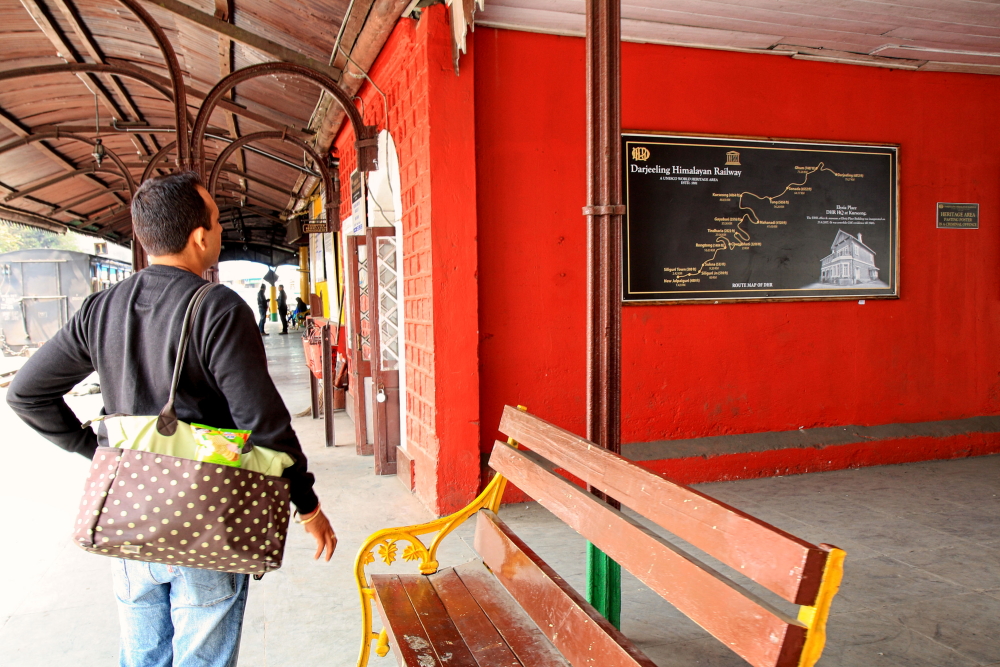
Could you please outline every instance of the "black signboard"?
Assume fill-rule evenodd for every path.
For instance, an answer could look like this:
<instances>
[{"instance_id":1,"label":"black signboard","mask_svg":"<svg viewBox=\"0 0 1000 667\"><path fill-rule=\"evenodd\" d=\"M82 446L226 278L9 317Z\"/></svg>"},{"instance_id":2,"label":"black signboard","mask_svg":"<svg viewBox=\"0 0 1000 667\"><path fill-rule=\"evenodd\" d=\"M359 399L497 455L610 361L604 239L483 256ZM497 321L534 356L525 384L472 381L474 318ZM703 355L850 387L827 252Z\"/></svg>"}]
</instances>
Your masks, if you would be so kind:
<instances>
[{"instance_id":1,"label":"black signboard","mask_svg":"<svg viewBox=\"0 0 1000 667\"><path fill-rule=\"evenodd\" d=\"M623 233L623 300L627 302L825 299L897 297L897 255L897 146L859 145L627 133L622 136L625 203L627 207Z\"/></svg>"},{"instance_id":2,"label":"black signboard","mask_svg":"<svg viewBox=\"0 0 1000 667\"><path fill-rule=\"evenodd\" d=\"M945 229L979 229L979 203L937 203L937 227Z\"/></svg>"}]
</instances>

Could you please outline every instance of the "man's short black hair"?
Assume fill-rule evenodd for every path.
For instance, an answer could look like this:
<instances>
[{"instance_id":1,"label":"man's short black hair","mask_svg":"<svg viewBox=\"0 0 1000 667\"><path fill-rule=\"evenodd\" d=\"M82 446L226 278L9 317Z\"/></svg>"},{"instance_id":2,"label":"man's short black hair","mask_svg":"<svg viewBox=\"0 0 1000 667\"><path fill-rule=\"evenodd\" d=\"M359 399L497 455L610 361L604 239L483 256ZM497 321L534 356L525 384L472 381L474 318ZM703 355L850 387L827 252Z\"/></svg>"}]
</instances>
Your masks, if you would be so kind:
<instances>
[{"instance_id":1,"label":"man's short black hair","mask_svg":"<svg viewBox=\"0 0 1000 667\"><path fill-rule=\"evenodd\" d=\"M132 220L134 233L149 255L159 256L179 253L184 249L192 232L199 227L211 230L211 214L197 187L203 183L195 172L185 171L146 180L138 189L132 199Z\"/></svg>"}]
</instances>

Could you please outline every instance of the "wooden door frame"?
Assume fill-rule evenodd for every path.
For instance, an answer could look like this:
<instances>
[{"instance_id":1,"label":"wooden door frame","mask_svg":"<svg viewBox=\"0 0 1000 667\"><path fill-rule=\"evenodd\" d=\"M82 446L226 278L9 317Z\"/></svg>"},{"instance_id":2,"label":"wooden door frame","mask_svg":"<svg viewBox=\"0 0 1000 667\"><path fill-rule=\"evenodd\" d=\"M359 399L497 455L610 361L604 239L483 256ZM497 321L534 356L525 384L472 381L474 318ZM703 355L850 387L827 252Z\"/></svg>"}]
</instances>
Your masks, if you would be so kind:
<instances>
[{"instance_id":1,"label":"wooden door frame","mask_svg":"<svg viewBox=\"0 0 1000 667\"><path fill-rule=\"evenodd\" d=\"M395 475L397 470L396 444L392 442L389 432L388 402L378 403L377 393L388 385L394 384L397 391L397 413L400 407L398 398L399 384L399 367L394 371L382 371L381 366L381 335L379 314L380 300L379 262L376 239L382 237L393 237L395 242L396 227L368 227L367 234L368 257L369 263L370 293L373 299L370 310L369 319L372 324L371 344L372 348L370 368L373 380L372 407L373 411L375 470L376 475ZM400 293L398 300L401 307L403 299ZM397 420L397 428L402 417L400 414ZM394 373L394 379L388 376Z\"/></svg>"},{"instance_id":2,"label":"wooden door frame","mask_svg":"<svg viewBox=\"0 0 1000 667\"><path fill-rule=\"evenodd\" d=\"M356 442L356 451L358 455L373 455L374 448L367 441L367 410L364 380L371 375L371 363L363 359L360 330L361 320L358 246L367 244L367 236L349 235L346 238L347 247L344 257L346 264L346 289L348 301L348 315L350 319L350 339L346 345L350 360L349 379L349 391L352 396L354 407L354 419ZM371 273L369 263L369 281Z\"/></svg>"}]
</instances>

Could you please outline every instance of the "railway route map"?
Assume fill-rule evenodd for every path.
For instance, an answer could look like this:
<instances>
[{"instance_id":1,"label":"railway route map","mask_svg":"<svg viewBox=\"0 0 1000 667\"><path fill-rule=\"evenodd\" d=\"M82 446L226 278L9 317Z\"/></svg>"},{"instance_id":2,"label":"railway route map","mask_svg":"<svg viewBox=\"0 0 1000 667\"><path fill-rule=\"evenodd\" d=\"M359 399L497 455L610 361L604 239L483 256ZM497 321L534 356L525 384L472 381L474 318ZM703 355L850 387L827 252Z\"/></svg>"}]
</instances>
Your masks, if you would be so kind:
<instances>
[{"instance_id":1,"label":"railway route map","mask_svg":"<svg viewBox=\"0 0 1000 667\"><path fill-rule=\"evenodd\" d=\"M634 134L622 136L625 202L627 207L623 232L623 302L639 302L890 298L897 296L897 146Z\"/></svg>"}]
</instances>

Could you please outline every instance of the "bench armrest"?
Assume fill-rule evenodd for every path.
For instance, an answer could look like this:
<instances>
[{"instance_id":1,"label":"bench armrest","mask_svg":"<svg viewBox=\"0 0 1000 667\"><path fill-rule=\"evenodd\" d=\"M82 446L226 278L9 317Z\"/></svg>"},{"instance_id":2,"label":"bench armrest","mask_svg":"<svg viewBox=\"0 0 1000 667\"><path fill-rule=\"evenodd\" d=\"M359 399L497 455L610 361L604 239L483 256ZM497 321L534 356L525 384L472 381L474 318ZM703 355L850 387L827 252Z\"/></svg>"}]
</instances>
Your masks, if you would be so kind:
<instances>
[{"instance_id":1,"label":"bench armrest","mask_svg":"<svg viewBox=\"0 0 1000 667\"><path fill-rule=\"evenodd\" d=\"M846 555L845 551L827 544L820 544L821 548L829 552L827 558L815 604L811 606L800 606L798 618L808 629L804 646L800 655L799 667L813 667L822 654L826 640L826 626L832 601L839 589L843 576L843 566Z\"/></svg>"},{"instance_id":2,"label":"bench armrest","mask_svg":"<svg viewBox=\"0 0 1000 667\"><path fill-rule=\"evenodd\" d=\"M382 633L372 633L372 603L374 595L365 571L366 566L376 560L375 551L384 563L390 565L397 559L398 549L395 542L402 541L408 542L400 557L405 561L419 561L418 570L425 575L435 574L439 566L436 556L437 550L443 538L483 508L498 512L507 481L504 476L497 473L476 499L464 508L452 514L427 523L410 526L387 528L373 533L362 545L355 560L354 570L362 607L363 635L358 667L366 667L370 654L372 640L379 640L377 651L383 657L388 651L384 629ZM418 536L437 532L428 548ZM515 447L517 443L512 439L508 439L508 444Z\"/></svg>"}]
</instances>

